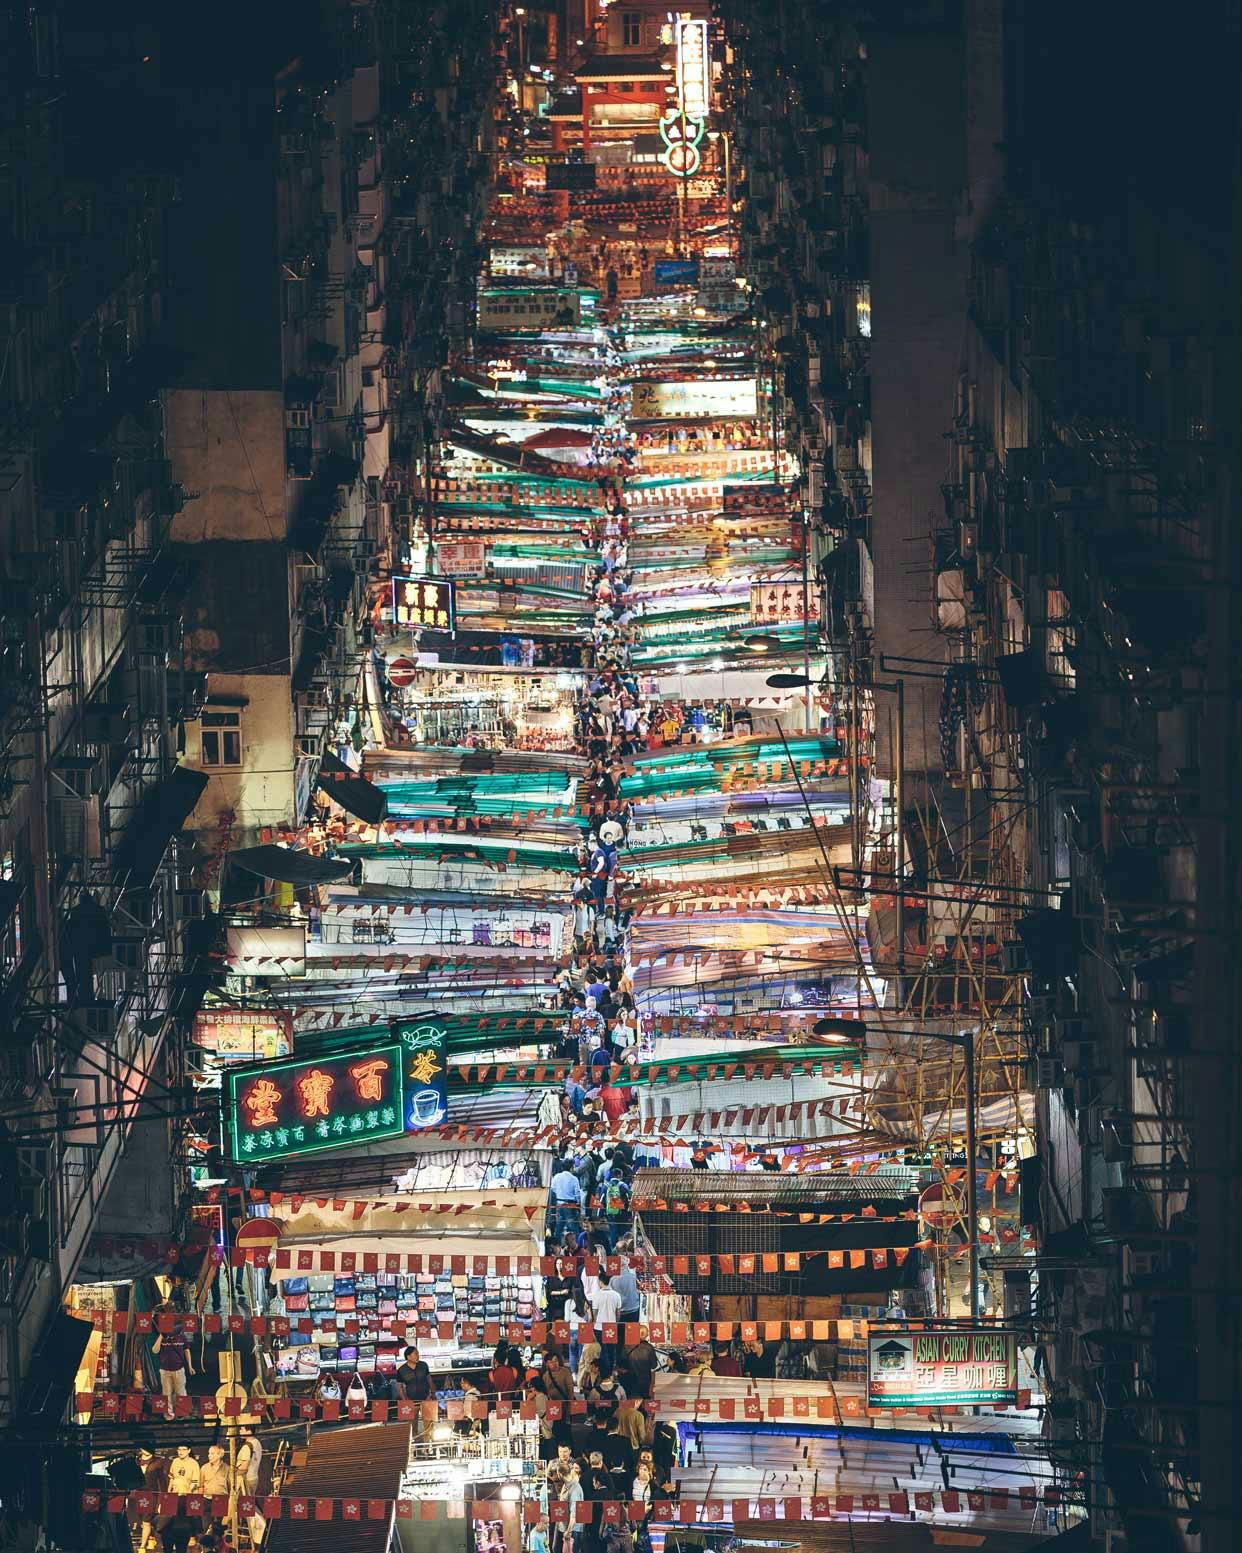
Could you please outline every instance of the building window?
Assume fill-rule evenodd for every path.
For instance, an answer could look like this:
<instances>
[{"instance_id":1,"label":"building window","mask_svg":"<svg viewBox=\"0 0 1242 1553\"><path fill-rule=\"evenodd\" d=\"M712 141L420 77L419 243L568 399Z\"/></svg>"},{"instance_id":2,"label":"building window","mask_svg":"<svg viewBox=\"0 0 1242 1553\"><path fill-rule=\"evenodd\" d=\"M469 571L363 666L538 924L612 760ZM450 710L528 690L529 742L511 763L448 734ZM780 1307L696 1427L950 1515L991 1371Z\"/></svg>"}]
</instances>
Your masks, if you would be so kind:
<instances>
[{"instance_id":1,"label":"building window","mask_svg":"<svg viewBox=\"0 0 1242 1553\"><path fill-rule=\"evenodd\" d=\"M642 36L642 16L640 12L622 12L623 46L629 48L636 48L641 46Z\"/></svg>"},{"instance_id":2,"label":"building window","mask_svg":"<svg viewBox=\"0 0 1242 1553\"><path fill-rule=\"evenodd\" d=\"M229 710L209 710L204 711L201 721L201 765L205 768L223 769L240 767L242 763L242 751L240 727L240 712Z\"/></svg>"}]
</instances>

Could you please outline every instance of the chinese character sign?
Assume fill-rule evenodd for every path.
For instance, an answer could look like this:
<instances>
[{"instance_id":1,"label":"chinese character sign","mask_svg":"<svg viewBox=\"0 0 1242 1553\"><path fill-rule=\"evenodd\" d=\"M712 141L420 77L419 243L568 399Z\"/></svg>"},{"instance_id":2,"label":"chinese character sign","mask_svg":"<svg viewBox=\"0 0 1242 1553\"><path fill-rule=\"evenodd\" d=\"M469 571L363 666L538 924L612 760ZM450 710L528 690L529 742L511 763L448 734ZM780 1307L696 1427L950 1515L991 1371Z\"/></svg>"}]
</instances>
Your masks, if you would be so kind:
<instances>
[{"instance_id":1,"label":"chinese character sign","mask_svg":"<svg viewBox=\"0 0 1242 1553\"><path fill-rule=\"evenodd\" d=\"M401 1135L405 1129L405 1054L400 1046L390 1045L345 1056L335 1055L277 1063L227 1074L227 1105L233 1159L240 1162L268 1161Z\"/></svg>"},{"instance_id":2,"label":"chinese character sign","mask_svg":"<svg viewBox=\"0 0 1242 1553\"><path fill-rule=\"evenodd\" d=\"M233 1009L206 1009L194 1016L193 1039L195 1044L214 1054L220 1063L254 1062L289 1057L293 1048L293 1015L285 1011Z\"/></svg>"},{"instance_id":3,"label":"chinese character sign","mask_svg":"<svg viewBox=\"0 0 1242 1553\"><path fill-rule=\"evenodd\" d=\"M706 120L710 106L710 69L708 45L708 25L705 20L685 19L678 23L677 38L676 75L681 107L687 118L699 121Z\"/></svg>"},{"instance_id":4,"label":"chinese character sign","mask_svg":"<svg viewBox=\"0 0 1242 1553\"><path fill-rule=\"evenodd\" d=\"M393 1026L394 1033L401 1044L403 1057L406 1110L405 1125L407 1131L417 1131L443 1123L447 1112L446 1032L441 1026L424 1022L402 1021Z\"/></svg>"},{"instance_id":5,"label":"chinese character sign","mask_svg":"<svg viewBox=\"0 0 1242 1553\"><path fill-rule=\"evenodd\" d=\"M452 632L455 628L454 605L454 584L444 578L393 577L392 582L392 603L394 623L401 627L412 629L427 629Z\"/></svg>"},{"instance_id":6,"label":"chinese character sign","mask_svg":"<svg viewBox=\"0 0 1242 1553\"><path fill-rule=\"evenodd\" d=\"M804 617L804 601L801 579L785 578L752 582L750 594L751 622L757 625L777 626L783 624L803 623ZM813 584L806 592L812 623L819 618L818 599Z\"/></svg>"},{"instance_id":7,"label":"chinese character sign","mask_svg":"<svg viewBox=\"0 0 1242 1553\"><path fill-rule=\"evenodd\" d=\"M1018 1391L1016 1334L1010 1330L965 1328L917 1330L873 1328L868 1337L869 1361L868 1406L875 1408L897 1408L963 1405L1015 1405Z\"/></svg>"}]
</instances>

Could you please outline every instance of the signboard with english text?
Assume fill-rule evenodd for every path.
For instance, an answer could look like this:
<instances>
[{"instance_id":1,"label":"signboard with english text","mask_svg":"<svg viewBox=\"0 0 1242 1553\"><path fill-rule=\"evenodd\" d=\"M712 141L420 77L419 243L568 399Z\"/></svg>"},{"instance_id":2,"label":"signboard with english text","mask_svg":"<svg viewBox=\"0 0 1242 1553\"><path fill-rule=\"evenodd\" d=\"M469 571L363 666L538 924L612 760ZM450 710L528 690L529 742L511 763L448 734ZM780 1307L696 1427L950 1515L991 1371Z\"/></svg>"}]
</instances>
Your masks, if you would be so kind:
<instances>
[{"instance_id":1,"label":"signboard with english text","mask_svg":"<svg viewBox=\"0 0 1242 1553\"><path fill-rule=\"evenodd\" d=\"M872 1325L868 1338L868 1407L877 1409L988 1405L1016 1405L1018 1389L1016 1332L991 1327L931 1328L882 1328Z\"/></svg>"}]
</instances>

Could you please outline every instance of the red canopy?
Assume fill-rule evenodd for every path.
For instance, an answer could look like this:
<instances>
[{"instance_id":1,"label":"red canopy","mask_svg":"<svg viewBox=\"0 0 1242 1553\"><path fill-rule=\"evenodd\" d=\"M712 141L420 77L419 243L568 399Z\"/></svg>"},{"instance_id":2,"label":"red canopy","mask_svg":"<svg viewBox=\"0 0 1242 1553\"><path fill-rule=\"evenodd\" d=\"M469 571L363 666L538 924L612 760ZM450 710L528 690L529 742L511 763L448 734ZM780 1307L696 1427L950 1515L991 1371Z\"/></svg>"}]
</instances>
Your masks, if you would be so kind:
<instances>
[{"instance_id":1,"label":"red canopy","mask_svg":"<svg viewBox=\"0 0 1242 1553\"><path fill-rule=\"evenodd\" d=\"M540 431L523 441L523 447L527 449L590 447L592 443L592 433L575 428L550 428Z\"/></svg>"}]
</instances>

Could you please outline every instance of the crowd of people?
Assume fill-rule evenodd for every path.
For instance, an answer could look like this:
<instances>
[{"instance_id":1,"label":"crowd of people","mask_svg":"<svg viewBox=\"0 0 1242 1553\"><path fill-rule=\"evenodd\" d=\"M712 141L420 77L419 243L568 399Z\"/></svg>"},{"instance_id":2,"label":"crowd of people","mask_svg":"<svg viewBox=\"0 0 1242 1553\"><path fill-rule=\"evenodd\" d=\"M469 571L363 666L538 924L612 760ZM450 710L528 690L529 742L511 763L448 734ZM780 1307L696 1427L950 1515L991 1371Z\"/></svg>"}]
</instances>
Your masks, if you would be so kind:
<instances>
[{"instance_id":1,"label":"crowd of people","mask_svg":"<svg viewBox=\"0 0 1242 1553\"><path fill-rule=\"evenodd\" d=\"M189 1443L177 1443L170 1454L149 1441L139 1446L132 1464L111 1464L115 1481L151 1494L178 1496L181 1502L174 1515L152 1513L134 1518L133 1530L138 1553L162 1547L164 1553L184 1553L192 1541L205 1553L226 1553L231 1546L225 1517L217 1515L210 1504L202 1515L190 1515L184 1501L190 1496L201 1496L208 1501L228 1500L233 1504L239 1496L254 1496L260 1492L264 1450L259 1436L250 1427L243 1427L232 1458L221 1443L212 1443L199 1455ZM258 1546L266 1526L262 1516L250 1516L247 1528L253 1545ZM133 1479L125 1478L126 1467Z\"/></svg>"}]
</instances>

